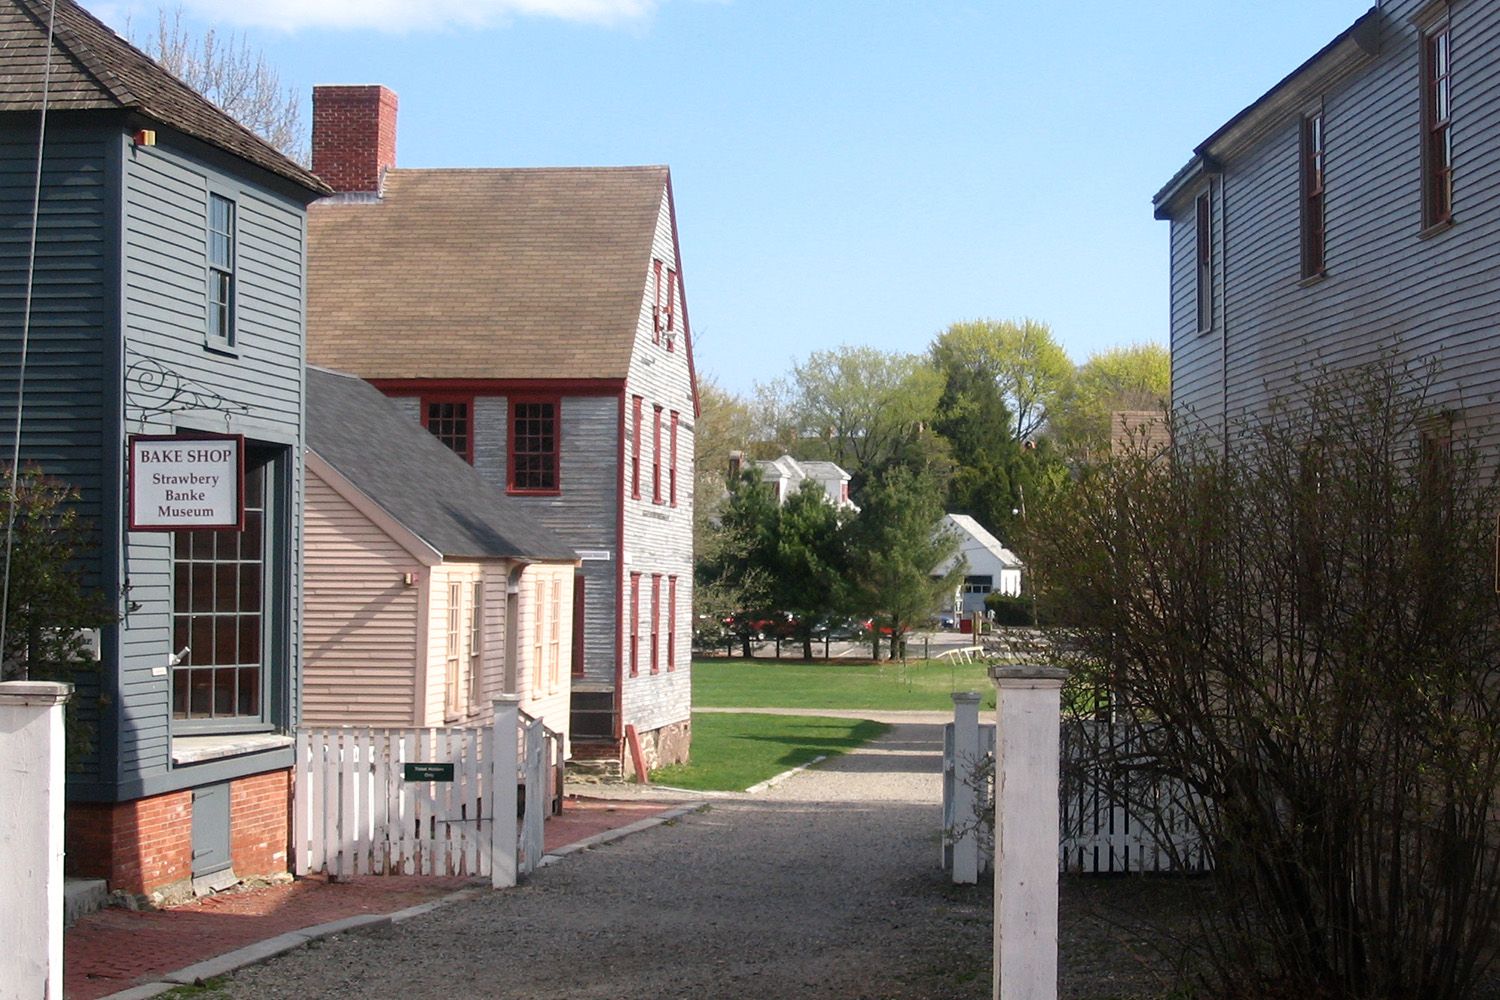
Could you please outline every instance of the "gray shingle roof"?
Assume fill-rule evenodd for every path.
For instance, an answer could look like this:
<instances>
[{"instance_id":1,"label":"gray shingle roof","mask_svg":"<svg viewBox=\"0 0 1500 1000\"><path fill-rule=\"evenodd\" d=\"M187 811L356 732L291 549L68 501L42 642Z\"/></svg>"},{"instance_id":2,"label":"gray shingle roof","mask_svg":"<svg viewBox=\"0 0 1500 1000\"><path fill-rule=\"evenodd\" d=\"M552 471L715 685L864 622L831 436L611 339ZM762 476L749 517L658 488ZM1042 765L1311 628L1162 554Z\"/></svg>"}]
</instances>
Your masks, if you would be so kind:
<instances>
[{"instance_id":1,"label":"gray shingle roof","mask_svg":"<svg viewBox=\"0 0 1500 1000\"><path fill-rule=\"evenodd\" d=\"M56 0L48 106L49 112L116 110L136 111L161 124L214 145L321 195L332 190L318 177L289 158L198 94L71 0ZM48 3L44 0L0 0L0 112L39 111L47 46Z\"/></svg>"},{"instance_id":2,"label":"gray shingle roof","mask_svg":"<svg viewBox=\"0 0 1500 1000\"><path fill-rule=\"evenodd\" d=\"M390 169L379 201L331 200L310 205L308 220L308 357L313 363L373 378L552 378L625 378L642 313L654 236L670 173L665 166L584 168Z\"/></svg>"},{"instance_id":3,"label":"gray shingle roof","mask_svg":"<svg viewBox=\"0 0 1500 1000\"><path fill-rule=\"evenodd\" d=\"M307 437L309 448L394 518L448 558L516 557L573 561L577 555L556 534L533 519L436 438L400 410L377 389L355 376L312 367L307 370Z\"/></svg>"}]
</instances>

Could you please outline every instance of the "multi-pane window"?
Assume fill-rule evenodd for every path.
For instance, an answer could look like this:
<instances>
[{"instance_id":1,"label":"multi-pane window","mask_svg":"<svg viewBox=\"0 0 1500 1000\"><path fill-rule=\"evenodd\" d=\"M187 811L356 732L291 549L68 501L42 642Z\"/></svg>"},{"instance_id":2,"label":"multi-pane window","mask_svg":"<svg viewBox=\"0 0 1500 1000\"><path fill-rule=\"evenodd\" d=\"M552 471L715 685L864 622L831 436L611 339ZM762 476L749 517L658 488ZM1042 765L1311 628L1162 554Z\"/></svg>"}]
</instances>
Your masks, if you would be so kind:
<instances>
[{"instance_id":1,"label":"multi-pane window","mask_svg":"<svg viewBox=\"0 0 1500 1000\"><path fill-rule=\"evenodd\" d=\"M677 575L668 576L666 665L669 672L675 670L676 640L676 605Z\"/></svg>"},{"instance_id":2,"label":"multi-pane window","mask_svg":"<svg viewBox=\"0 0 1500 1000\"><path fill-rule=\"evenodd\" d=\"M531 691L533 699L539 699L546 693L547 677L547 669L544 657L546 646L546 628L547 622L545 598L546 592L546 583L544 579L537 578L534 584L533 609L534 621L532 665L533 669Z\"/></svg>"},{"instance_id":3,"label":"multi-pane window","mask_svg":"<svg viewBox=\"0 0 1500 1000\"><path fill-rule=\"evenodd\" d=\"M633 499L639 499L641 495L640 486L640 460L643 400L641 396L632 396L632 441L631 464L631 495Z\"/></svg>"},{"instance_id":4,"label":"multi-pane window","mask_svg":"<svg viewBox=\"0 0 1500 1000\"><path fill-rule=\"evenodd\" d=\"M208 242L209 246L208 333L210 341L225 346L232 346L235 341L234 315L236 254L235 237L235 203L217 194L209 194Z\"/></svg>"},{"instance_id":5,"label":"multi-pane window","mask_svg":"<svg viewBox=\"0 0 1500 1000\"><path fill-rule=\"evenodd\" d=\"M660 664L659 628L660 618L661 574L652 574L651 582L650 629L650 649L651 661L650 671L653 675L659 672Z\"/></svg>"},{"instance_id":6,"label":"multi-pane window","mask_svg":"<svg viewBox=\"0 0 1500 1000\"><path fill-rule=\"evenodd\" d=\"M677 488L678 484L678 446L679 414L676 410L670 413L670 465L669 498L670 506L676 507L678 502Z\"/></svg>"},{"instance_id":7,"label":"multi-pane window","mask_svg":"<svg viewBox=\"0 0 1500 1000\"><path fill-rule=\"evenodd\" d=\"M990 594L993 589L993 575L971 575L964 577L963 592L967 594Z\"/></svg>"},{"instance_id":8,"label":"multi-pane window","mask_svg":"<svg viewBox=\"0 0 1500 1000\"><path fill-rule=\"evenodd\" d=\"M483 582L474 581L471 588L471 608L469 638L469 704L472 709L483 704L483 672L482 667L484 619L483 606Z\"/></svg>"},{"instance_id":9,"label":"multi-pane window","mask_svg":"<svg viewBox=\"0 0 1500 1000\"><path fill-rule=\"evenodd\" d=\"M550 587L548 668L548 689L550 693L556 693L560 686L561 582L553 578Z\"/></svg>"},{"instance_id":10,"label":"multi-pane window","mask_svg":"<svg viewBox=\"0 0 1500 1000\"><path fill-rule=\"evenodd\" d=\"M559 490L558 465L558 404L556 400L542 401L514 401L511 406L510 437L510 490L514 492L553 493Z\"/></svg>"},{"instance_id":11,"label":"multi-pane window","mask_svg":"<svg viewBox=\"0 0 1500 1000\"><path fill-rule=\"evenodd\" d=\"M666 268L665 307L665 329L669 334L675 329L675 297L677 278L676 269ZM669 346L673 343L670 336L668 342Z\"/></svg>"},{"instance_id":12,"label":"multi-pane window","mask_svg":"<svg viewBox=\"0 0 1500 1000\"><path fill-rule=\"evenodd\" d=\"M662 305L663 271L663 262L659 259L653 259L653 279L654 283L653 300L653 343L660 343L661 335L665 325L665 315Z\"/></svg>"},{"instance_id":13,"label":"multi-pane window","mask_svg":"<svg viewBox=\"0 0 1500 1000\"><path fill-rule=\"evenodd\" d=\"M1213 254L1211 193L1205 192L1198 197L1196 203L1196 296L1197 328L1200 333L1210 330L1213 324Z\"/></svg>"},{"instance_id":14,"label":"multi-pane window","mask_svg":"<svg viewBox=\"0 0 1500 1000\"><path fill-rule=\"evenodd\" d=\"M456 453L472 464L471 404L469 400L450 400L424 399L422 406L423 424L431 433Z\"/></svg>"},{"instance_id":15,"label":"multi-pane window","mask_svg":"<svg viewBox=\"0 0 1500 1000\"><path fill-rule=\"evenodd\" d=\"M629 675L634 677L639 675L639 622L641 574L633 571L630 575L629 621L629 638L628 657Z\"/></svg>"},{"instance_id":16,"label":"multi-pane window","mask_svg":"<svg viewBox=\"0 0 1500 1000\"><path fill-rule=\"evenodd\" d=\"M1451 44L1449 28L1445 23L1424 35L1423 64L1423 122L1424 144L1423 150L1424 226L1433 226L1449 221L1452 216L1453 176L1453 148L1451 122Z\"/></svg>"},{"instance_id":17,"label":"multi-pane window","mask_svg":"<svg viewBox=\"0 0 1500 1000\"><path fill-rule=\"evenodd\" d=\"M462 590L460 582L451 582L448 588L445 657L445 712L450 717L455 717L461 713L460 680L462 631Z\"/></svg>"},{"instance_id":18,"label":"multi-pane window","mask_svg":"<svg viewBox=\"0 0 1500 1000\"><path fill-rule=\"evenodd\" d=\"M652 469L653 503L659 504L663 503L662 480L662 446L663 406L654 404L653 411L653 438Z\"/></svg>"},{"instance_id":19,"label":"multi-pane window","mask_svg":"<svg viewBox=\"0 0 1500 1000\"><path fill-rule=\"evenodd\" d=\"M1302 277L1309 278L1325 274L1324 139L1324 115L1319 111L1304 118L1302 122L1301 148L1302 232Z\"/></svg>"},{"instance_id":20,"label":"multi-pane window","mask_svg":"<svg viewBox=\"0 0 1500 1000\"><path fill-rule=\"evenodd\" d=\"M258 720L264 715L265 635L267 465L246 468L244 486L245 530L179 531L173 534L173 582L172 613L174 666L173 671L173 718L180 720Z\"/></svg>"}]
</instances>

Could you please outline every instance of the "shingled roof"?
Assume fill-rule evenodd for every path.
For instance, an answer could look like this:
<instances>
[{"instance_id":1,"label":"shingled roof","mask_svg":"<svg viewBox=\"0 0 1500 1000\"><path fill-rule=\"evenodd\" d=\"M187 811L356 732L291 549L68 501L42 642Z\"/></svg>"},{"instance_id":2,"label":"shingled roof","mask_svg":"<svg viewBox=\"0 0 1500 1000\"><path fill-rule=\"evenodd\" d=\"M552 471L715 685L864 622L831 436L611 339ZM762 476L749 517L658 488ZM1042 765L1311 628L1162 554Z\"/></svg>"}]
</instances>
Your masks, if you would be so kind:
<instances>
[{"instance_id":1,"label":"shingled roof","mask_svg":"<svg viewBox=\"0 0 1500 1000\"><path fill-rule=\"evenodd\" d=\"M388 170L379 200L336 199L313 204L309 209L308 352L311 362L373 378L625 378L640 318L657 221L669 179L666 166L589 168Z\"/></svg>"},{"instance_id":2,"label":"shingled roof","mask_svg":"<svg viewBox=\"0 0 1500 1000\"><path fill-rule=\"evenodd\" d=\"M307 438L310 449L395 519L447 558L526 558L574 562L576 553L550 529L538 523L483 479L480 474L371 385L354 376L311 367L307 371Z\"/></svg>"},{"instance_id":3,"label":"shingled roof","mask_svg":"<svg viewBox=\"0 0 1500 1000\"><path fill-rule=\"evenodd\" d=\"M331 191L323 181L237 122L70 0L56 0L48 100L48 112L113 110L136 111L158 123L207 142L321 195ZM47 51L48 3L43 0L0 0L0 112L39 111Z\"/></svg>"}]
</instances>

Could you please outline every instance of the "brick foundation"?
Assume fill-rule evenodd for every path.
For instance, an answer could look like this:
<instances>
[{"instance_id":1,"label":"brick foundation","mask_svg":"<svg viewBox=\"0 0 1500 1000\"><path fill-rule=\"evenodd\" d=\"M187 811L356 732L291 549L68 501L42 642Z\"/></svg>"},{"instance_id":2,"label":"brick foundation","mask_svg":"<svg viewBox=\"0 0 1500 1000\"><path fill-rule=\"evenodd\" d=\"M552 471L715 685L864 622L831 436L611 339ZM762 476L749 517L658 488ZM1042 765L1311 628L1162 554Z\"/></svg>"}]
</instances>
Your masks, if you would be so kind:
<instances>
[{"instance_id":1,"label":"brick foundation","mask_svg":"<svg viewBox=\"0 0 1500 1000\"><path fill-rule=\"evenodd\" d=\"M65 826L65 868L67 875L106 879L110 889L143 895L192 878L192 791L186 790L120 803L68 803ZM289 866L292 772L282 769L231 781L231 854L235 873L243 878L287 872Z\"/></svg>"}]
</instances>

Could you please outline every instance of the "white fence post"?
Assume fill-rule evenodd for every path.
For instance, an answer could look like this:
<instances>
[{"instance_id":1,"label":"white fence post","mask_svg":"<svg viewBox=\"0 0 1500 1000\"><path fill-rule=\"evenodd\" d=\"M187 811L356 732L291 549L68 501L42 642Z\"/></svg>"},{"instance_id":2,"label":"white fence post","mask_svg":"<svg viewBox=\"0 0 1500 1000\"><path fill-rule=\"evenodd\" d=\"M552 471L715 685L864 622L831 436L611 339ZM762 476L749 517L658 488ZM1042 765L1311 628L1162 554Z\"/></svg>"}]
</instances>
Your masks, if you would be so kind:
<instances>
[{"instance_id":1,"label":"white fence post","mask_svg":"<svg viewBox=\"0 0 1500 1000\"><path fill-rule=\"evenodd\" d=\"M10 983L5 992L20 997L61 998L63 957L64 751L63 706L72 693L72 684L12 681L0 683L0 801L8 805L0 811L0 912L7 913L8 946L0 950L0 983Z\"/></svg>"},{"instance_id":2,"label":"white fence post","mask_svg":"<svg viewBox=\"0 0 1500 1000\"><path fill-rule=\"evenodd\" d=\"M982 696L976 692L956 692L951 695L954 706L953 769L952 782L953 794L952 825L948 834L952 839L952 880L954 884L974 884L978 880L981 833L980 792L982 776L979 770L981 759L979 748L979 704Z\"/></svg>"},{"instance_id":3,"label":"white fence post","mask_svg":"<svg viewBox=\"0 0 1500 1000\"><path fill-rule=\"evenodd\" d=\"M995 785L996 791L995 833L994 1000L1056 1000L1057 992L1060 687L1068 674L1062 668L1034 666L995 666L988 671L997 688Z\"/></svg>"},{"instance_id":4,"label":"white fence post","mask_svg":"<svg viewBox=\"0 0 1500 1000\"><path fill-rule=\"evenodd\" d=\"M520 696L508 695L494 701L492 741L491 836L490 840L492 887L497 889L514 886L517 882L518 829L517 825L518 739Z\"/></svg>"}]
</instances>

